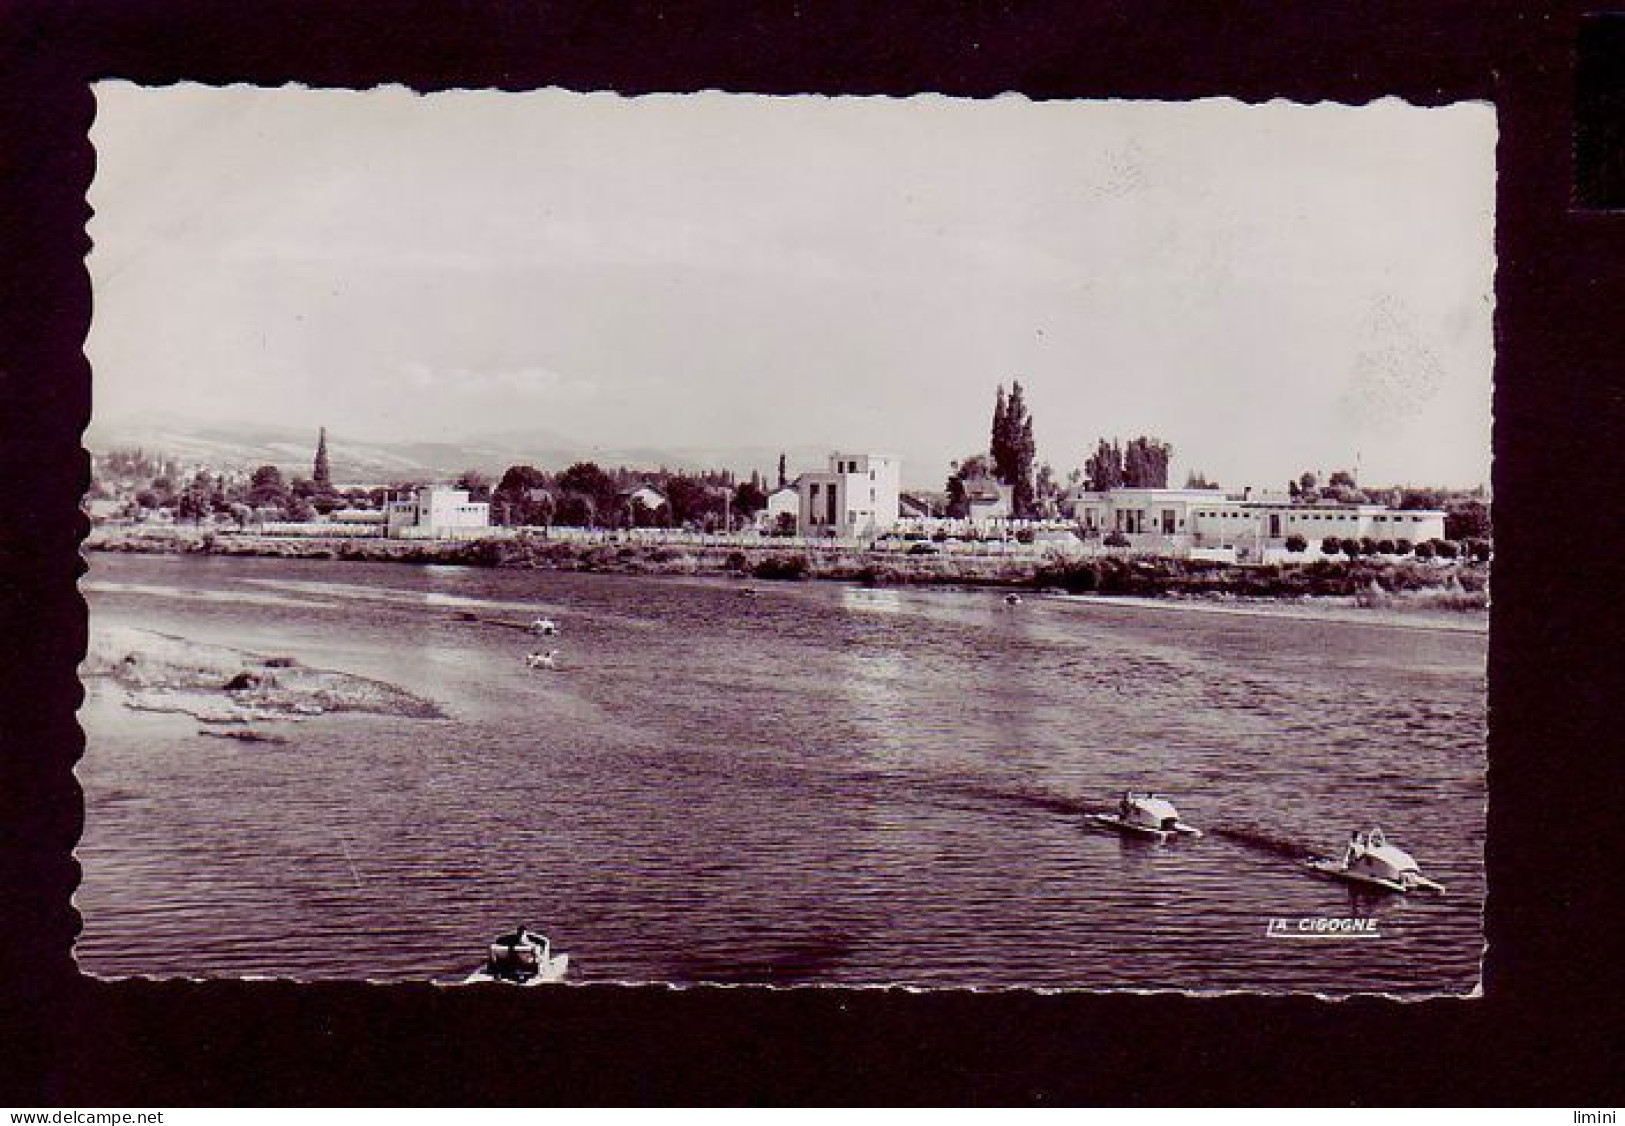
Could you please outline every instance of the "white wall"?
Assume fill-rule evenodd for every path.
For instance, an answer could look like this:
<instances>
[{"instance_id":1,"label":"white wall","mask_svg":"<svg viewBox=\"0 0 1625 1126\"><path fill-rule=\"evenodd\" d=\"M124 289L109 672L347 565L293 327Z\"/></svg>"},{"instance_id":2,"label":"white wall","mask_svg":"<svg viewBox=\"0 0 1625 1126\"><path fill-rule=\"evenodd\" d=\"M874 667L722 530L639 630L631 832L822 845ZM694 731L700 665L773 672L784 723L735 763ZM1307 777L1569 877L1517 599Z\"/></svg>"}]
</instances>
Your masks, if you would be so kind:
<instances>
[{"instance_id":1,"label":"white wall","mask_svg":"<svg viewBox=\"0 0 1625 1126\"><path fill-rule=\"evenodd\" d=\"M836 453L830 456L828 470L803 474L797 484L799 499L798 534L805 536L828 535L869 537L880 534L896 526L899 518L900 460L887 455ZM828 499L832 489L836 498L833 522L829 518Z\"/></svg>"},{"instance_id":2,"label":"white wall","mask_svg":"<svg viewBox=\"0 0 1625 1126\"><path fill-rule=\"evenodd\" d=\"M388 534L392 536L431 537L442 534L490 527L489 504L469 501L469 493L465 490L425 488L417 491L411 499L391 501L386 510Z\"/></svg>"},{"instance_id":3,"label":"white wall","mask_svg":"<svg viewBox=\"0 0 1625 1126\"><path fill-rule=\"evenodd\" d=\"M1190 536L1195 547L1208 548L1250 547L1257 550L1269 541L1279 542L1296 533L1314 544L1331 535L1340 538L1405 539L1413 543L1444 536L1444 513L1433 511L1398 511L1378 505L1344 506L1276 503L1228 498L1219 490L1155 490L1121 489L1105 494L1074 493L1071 499L1075 518L1103 529L1133 529L1133 534ZM1172 529L1165 528L1164 513L1172 513Z\"/></svg>"},{"instance_id":4,"label":"white wall","mask_svg":"<svg viewBox=\"0 0 1625 1126\"><path fill-rule=\"evenodd\" d=\"M789 486L783 489L776 490L769 495L766 507L758 517L757 525L765 530L775 528L781 515L787 514L796 519L799 527L799 514L801 510L801 499L800 494L795 487Z\"/></svg>"},{"instance_id":5,"label":"white wall","mask_svg":"<svg viewBox=\"0 0 1625 1126\"><path fill-rule=\"evenodd\" d=\"M1267 539L1284 539L1295 534L1315 543L1332 536L1339 538L1405 539L1413 543L1444 537L1444 514L1439 512L1388 510L1380 506L1354 506L1343 508L1312 506L1280 506L1243 509L1252 519L1257 534ZM1272 525L1271 516L1278 518Z\"/></svg>"},{"instance_id":6,"label":"white wall","mask_svg":"<svg viewBox=\"0 0 1625 1126\"><path fill-rule=\"evenodd\" d=\"M798 536L809 537L839 534L841 517L844 513L844 502L840 490L841 476L831 472L811 472L802 475L798 481ZM830 521L828 499L832 492L835 497L834 520Z\"/></svg>"}]
</instances>

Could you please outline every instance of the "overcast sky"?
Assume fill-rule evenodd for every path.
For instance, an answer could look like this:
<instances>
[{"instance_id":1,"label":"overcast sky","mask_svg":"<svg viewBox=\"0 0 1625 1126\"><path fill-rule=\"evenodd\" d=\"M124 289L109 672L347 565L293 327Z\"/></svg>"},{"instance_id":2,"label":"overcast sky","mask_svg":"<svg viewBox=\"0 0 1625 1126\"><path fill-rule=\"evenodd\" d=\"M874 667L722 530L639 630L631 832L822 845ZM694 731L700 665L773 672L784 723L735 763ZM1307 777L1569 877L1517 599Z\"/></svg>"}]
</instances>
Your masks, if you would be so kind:
<instances>
[{"instance_id":1,"label":"overcast sky","mask_svg":"<svg viewBox=\"0 0 1625 1126\"><path fill-rule=\"evenodd\" d=\"M1487 104L1418 110L1390 100L1367 107L992 100L580 95L175 87L98 84L92 268L96 305L89 345L100 425L164 413L202 422L255 420L381 439L432 440L531 430L619 448L819 447L900 452L915 484L941 483L949 460L985 446L995 385L1020 378L1033 412L1040 457L1065 475L1099 436L1158 435L1174 444L1177 476L1198 467L1227 485L1274 484L1303 469L1361 465L1364 482L1478 485L1489 476L1495 116Z\"/></svg>"}]
</instances>

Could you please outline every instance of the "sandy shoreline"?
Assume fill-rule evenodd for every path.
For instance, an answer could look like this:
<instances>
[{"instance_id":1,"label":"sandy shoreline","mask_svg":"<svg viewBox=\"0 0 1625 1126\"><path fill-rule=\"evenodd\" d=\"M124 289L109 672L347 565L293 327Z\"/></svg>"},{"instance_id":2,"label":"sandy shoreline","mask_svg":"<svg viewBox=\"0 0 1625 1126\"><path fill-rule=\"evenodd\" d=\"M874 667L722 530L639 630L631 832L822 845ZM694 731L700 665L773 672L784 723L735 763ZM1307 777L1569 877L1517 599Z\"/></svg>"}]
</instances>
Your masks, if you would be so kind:
<instances>
[{"instance_id":1,"label":"sandy shoreline","mask_svg":"<svg viewBox=\"0 0 1625 1126\"><path fill-rule=\"evenodd\" d=\"M186 715L233 738L262 738L244 729L250 724L294 721L334 713L358 713L440 719L444 714L436 704L390 684L347 673L305 666L292 657L260 654L223 646L198 643L178 636L127 626L93 628L80 676L120 688L123 707L135 711Z\"/></svg>"}]
</instances>

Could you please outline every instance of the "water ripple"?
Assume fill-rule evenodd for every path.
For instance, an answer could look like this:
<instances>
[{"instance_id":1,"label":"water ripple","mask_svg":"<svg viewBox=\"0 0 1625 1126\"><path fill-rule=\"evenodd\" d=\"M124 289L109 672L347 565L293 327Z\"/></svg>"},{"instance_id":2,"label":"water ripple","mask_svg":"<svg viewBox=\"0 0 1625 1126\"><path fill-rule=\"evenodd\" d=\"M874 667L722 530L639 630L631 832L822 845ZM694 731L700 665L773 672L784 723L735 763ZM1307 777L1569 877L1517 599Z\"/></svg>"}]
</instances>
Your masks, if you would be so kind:
<instances>
[{"instance_id":1,"label":"water ripple","mask_svg":"<svg viewBox=\"0 0 1625 1126\"><path fill-rule=\"evenodd\" d=\"M584 980L1430 992L1466 992L1479 979L1485 795L1483 635L1279 619L1130 610L1067 599L1031 598L1014 611L991 593L766 584L748 601L730 583L341 563L97 556L87 585L93 624L137 625L387 681L443 704L452 720L326 716L280 727L285 745L204 739L186 717L132 714L96 682L86 703L81 965L94 974L451 980L471 967L487 938L521 920L547 929ZM1377 821L1452 889L1447 897L1372 898L1304 872L1302 857L1339 850L1350 828ZM1169 792L1205 839L1155 844L1089 830L1083 816L1130 787ZM1384 937L1371 943L1283 942L1264 933L1271 917L1372 914ZM523 667L527 614L560 618L562 673L538 676Z\"/></svg>"}]
</instances>

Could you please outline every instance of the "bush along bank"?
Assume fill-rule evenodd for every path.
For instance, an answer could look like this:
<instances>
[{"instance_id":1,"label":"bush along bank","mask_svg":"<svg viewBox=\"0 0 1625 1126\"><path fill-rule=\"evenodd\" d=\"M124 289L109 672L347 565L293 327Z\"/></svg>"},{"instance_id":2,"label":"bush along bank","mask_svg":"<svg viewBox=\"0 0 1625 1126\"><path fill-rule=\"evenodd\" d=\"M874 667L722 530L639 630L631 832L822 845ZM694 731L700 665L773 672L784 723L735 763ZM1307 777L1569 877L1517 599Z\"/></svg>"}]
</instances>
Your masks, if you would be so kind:
<instances>
[{"instance_id":1,"label":"bush along bank","mask_svg":"<svg viewBox=\"0 0 1625 1126\"><path fill-rule=\"evenodd\" d=\"M882 585L915 583L945 585L1030 585L1040 561L1036 559L979 556L916 556L837 549L798 550L766 542L761 546L627 543L585 543L534 536L464 541L434 541L363 538L282 537L241 533L219 534L187 528L97 528L84 543L85 550L136 553L239 555L291 559L349 560L608 573L726 576L786 581L822 579Z\"/></svg>"},{"instance_id":2,"label":"bush along bank","mask_svg":"<svg viewBox=\"0 0 1625 1126\"><path fill-rule=\"evenodd\" d=\"M1440 607L1469 610L1488 606L1488 566L1480 564L1464 564L1441 567L1417 562L1363 558L1345 561L1319 560L1304 564L1249 566L1165 558L1106 557L1062 562L1039 568L1033 585L1078 594L1092 593L1143 596L1190 596L1219 595L1263 598L1352 597L1360 604L1373 606L1401 602L1409 596L1432 595Z\"/></svg>"},{"instance_id":3,"label":"bush along bank","mask_svg":"<svg viewBox=\"0 0 1625 1126\"><path fill-rule=\"evenodd\" d=\"M1487 605L1488 565L1463 559L1442 567L1435 562L1362 556L1297 564L1249 566L1169 558L1116 555L1079 559L953 554L922 555L837 549L789 550L781 546L709 546L686 544L579 543L535 536L467 541L290 538L174 529L97 529L85 543L88 550L242 555L297 559L331 559L602 573L716 576L776 581L833 580L876 586L909 585L1018 587L1081 594L1190 597L1213 596L1257 598L1348 597L1369 606L1397 604L1427 593L1442 608L1477 609Z\"/></svg>"}]
</instances>

